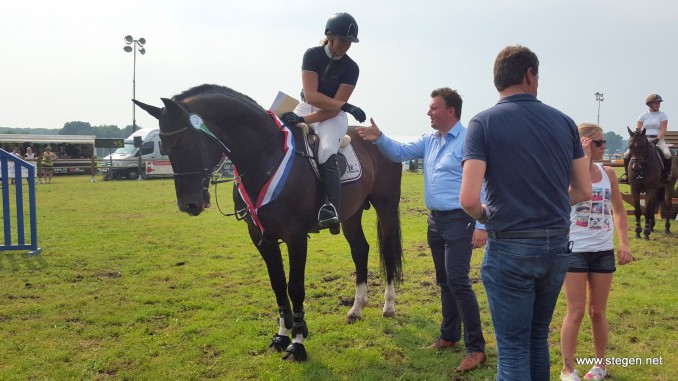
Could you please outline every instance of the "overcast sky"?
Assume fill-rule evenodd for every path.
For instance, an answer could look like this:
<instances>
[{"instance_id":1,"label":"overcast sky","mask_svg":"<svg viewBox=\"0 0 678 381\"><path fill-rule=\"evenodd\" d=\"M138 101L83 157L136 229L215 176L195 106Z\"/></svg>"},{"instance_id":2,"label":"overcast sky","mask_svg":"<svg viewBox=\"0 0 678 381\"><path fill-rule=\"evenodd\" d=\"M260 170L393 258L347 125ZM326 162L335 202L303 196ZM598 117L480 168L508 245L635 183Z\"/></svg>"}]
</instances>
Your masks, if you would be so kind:
<instances>
[{"instance_id":1,"label":"overcast sky","mask_svg":"<svg viewBox=\"0 0 678 381\"><path fill-rule=\"evenodd\" d=\"M362 108L389 135L419 135L431 129L427 113L432 88L448 86L458 90L464 99L462 121L465 125L474 114L493 105L499 99L492 80L492 66L497 53L507 45L521 44L533 50L540 59L539 99L569 114L577 122L596 122L599 107L594 92L604 93L604 101L600 103L600 125L627 138L626 125L634 127L639 114L645 110L644 99L650 93L659 93L665 100L661 108L669 115L669 130L678 130L678 91L678 3L671 0L640 1L622 0L446 0L392 1L230 0L118 0L114 1L72 0L0 0L0 42L0 127L60 128L68 121L123 127L132 123L132 92L133 54L123 51L125 35L146 39L146 55L136 55L136 99L159 106L161 97L169 97L196 85L210 83L228 86L249 95L268 109L278 90L297 97L301 87L301 58L306 49L319 43L328 17L339 10L351 13L358 21L360 42L352 46L348 54L360 65L360 77L350 102ZM154 128L158 121L137 109L137 125Z\"/></svg>"}]
</instances>

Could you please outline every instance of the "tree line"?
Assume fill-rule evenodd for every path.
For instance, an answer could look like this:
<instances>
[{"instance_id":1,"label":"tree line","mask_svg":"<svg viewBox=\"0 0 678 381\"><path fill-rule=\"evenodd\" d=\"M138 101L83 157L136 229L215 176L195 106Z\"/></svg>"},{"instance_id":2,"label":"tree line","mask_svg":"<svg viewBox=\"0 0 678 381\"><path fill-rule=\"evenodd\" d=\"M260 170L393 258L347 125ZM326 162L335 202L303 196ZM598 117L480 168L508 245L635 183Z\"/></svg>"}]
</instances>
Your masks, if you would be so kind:
<instances>
[{"instance_id":1,"label":"tree line","mask_svg":"<svg viewBox=\"0 0 678 381\"><path fill-rule=\"evenodd\" d=\"M128 125L121 129L115 125L111 125L91 126L90 122L75 121L64 123L63 128L59 129L33 128L20 128L0 127L0 134L33 134L56 135L93 135L99 138L125 138L132 134L132 125ZM626 150L628 143L622 136L610 131L604 133L604 137L607 142L606 145L608 153L612 155L618 152L622 152ZM137 130L143 127L137 126Z\"/></svg>"},{"instance_id":2,"label":"tree line","mask_svg":"<svg viewBox=\"0 0 678 381\"><path fill-rule=\"evenodd\" d=\"M132 125L128 125L122 129L115 125L108 125L92 126L89 122L75 121L64 123L63 128L59 129L35 128L22 128L0 127L0 134L19 134L62 135L93 135L97 138L126 138L132 134ZM143 128L137 125L137 129Z\"/></svg>"}]
</instances>

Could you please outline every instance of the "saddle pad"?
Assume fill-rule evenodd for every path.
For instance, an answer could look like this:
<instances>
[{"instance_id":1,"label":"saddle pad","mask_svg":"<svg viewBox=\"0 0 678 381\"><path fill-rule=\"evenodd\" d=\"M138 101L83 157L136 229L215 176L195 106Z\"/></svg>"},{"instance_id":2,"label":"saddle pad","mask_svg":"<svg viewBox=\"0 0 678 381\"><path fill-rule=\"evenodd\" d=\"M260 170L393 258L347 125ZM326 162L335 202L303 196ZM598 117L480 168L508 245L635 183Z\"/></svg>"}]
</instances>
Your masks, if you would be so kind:
<instances>
[{"instance_id":1,"label":"saddle pad","mask_svg":"<svg viewBox=\"0 0 678 381\"><path fill-rule=\"evenodd\" d=\"M341 177L342 183L346 182L350 182L358 180L362 174L362 168L356 153L354 149L352 144L350 144L344 148L340 148L339 153L343 155L346 159L346 170Z\"/></svg>"},{"instance_id":2,"label":"saddle pad","mask_svg":"<svg viewBox=\"0 0 678 381\"><path fill-rule=\"evenodd\" d=\"M338 153L346 159L346 170L341 177L341 182L346 183L358 180L362 175L362 168L351 142L348 146L340 148ZM311 147L307 138L309 136L304 134L304 146L305 152L308 156L314 158L309 160L312 168L317 178L320 178L317 159L314 155L313 149Z\"/></svg>"}]
</instances>

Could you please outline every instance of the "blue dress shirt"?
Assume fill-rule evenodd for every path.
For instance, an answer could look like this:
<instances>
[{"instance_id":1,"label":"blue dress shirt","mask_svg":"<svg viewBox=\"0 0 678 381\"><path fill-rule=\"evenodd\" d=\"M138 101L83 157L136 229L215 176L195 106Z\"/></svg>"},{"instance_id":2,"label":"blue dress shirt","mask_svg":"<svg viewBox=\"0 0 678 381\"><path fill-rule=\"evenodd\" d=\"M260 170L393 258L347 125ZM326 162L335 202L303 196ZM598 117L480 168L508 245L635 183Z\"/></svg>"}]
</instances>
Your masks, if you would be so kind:
<instances>
[{"instance_id":1,"label":"blue dress shirt","mask_svg":"<svg viewBox=\"0 0 678 381\"><path fill-rule=\"evenodd\" d=\"M383 133L375 142L382 153L392 161L401 162L424 158L424 171L425 203L428 209L439 211L447 211L461 208L459 197L462 179L462 168L461 164L463 157L466 128L458 121L447 134L441 136L439 131L433 131L410 143L401 143L387 137ZM482 224L477 223L476 228L485 229ZM484 188L481 195L481 200L484 200Z\"/></svg>"}]
</instances>

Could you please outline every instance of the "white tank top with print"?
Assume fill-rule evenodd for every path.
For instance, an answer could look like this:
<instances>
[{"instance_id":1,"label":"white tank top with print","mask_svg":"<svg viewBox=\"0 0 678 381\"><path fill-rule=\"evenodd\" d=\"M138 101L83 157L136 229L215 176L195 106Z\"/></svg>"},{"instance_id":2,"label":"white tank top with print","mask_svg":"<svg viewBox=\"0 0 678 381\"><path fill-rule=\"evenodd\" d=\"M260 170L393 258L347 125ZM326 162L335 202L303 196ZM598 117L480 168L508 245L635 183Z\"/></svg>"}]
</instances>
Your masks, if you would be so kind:
<instances>
[{"instance_id":1,"label":"white tank top with print","mask_svg":"<svg viewBox=\"0 0 678 381\"><path fill-rule=\"evenodd\" d=\"M614 225L611 210L611 184L608 176L601 164L595 164L602 175L601 181L592 184L593 195L591 200L585 201L577 204L571 208L571 216L570 239L573 243L573 252L596 252L614 249L613 240Z\"/></svg>"}]
</instances>

